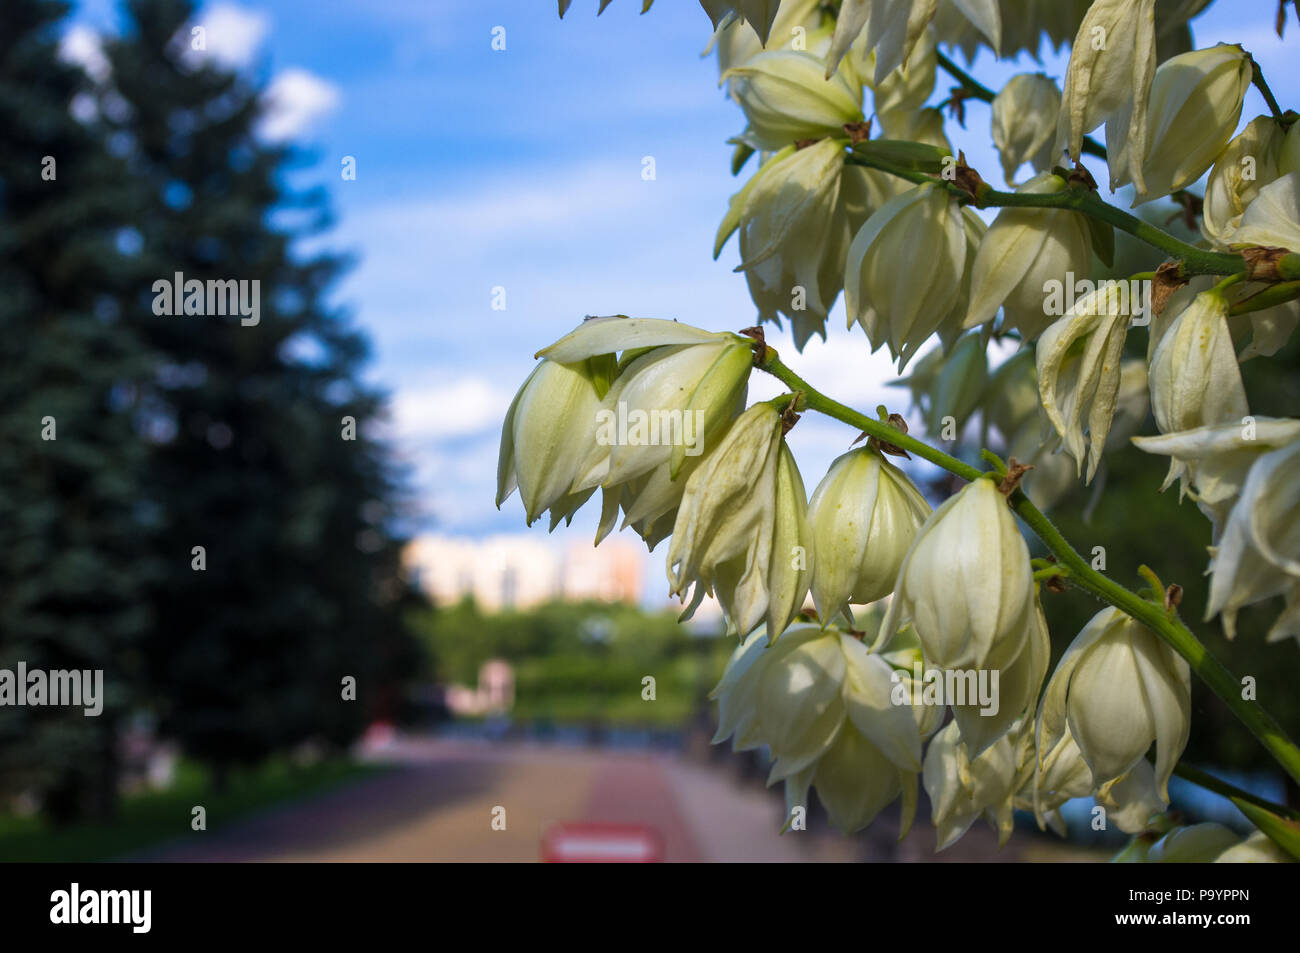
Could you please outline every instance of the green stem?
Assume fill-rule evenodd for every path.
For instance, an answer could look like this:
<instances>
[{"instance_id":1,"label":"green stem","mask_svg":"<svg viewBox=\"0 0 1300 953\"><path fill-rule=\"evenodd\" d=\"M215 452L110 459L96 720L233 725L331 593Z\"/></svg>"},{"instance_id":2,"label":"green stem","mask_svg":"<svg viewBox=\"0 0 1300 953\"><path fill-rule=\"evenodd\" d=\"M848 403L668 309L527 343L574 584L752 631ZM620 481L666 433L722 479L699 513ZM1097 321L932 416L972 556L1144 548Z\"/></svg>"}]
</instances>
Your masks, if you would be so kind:
<instances>
[{"instance_id":1,"label":"green stem","mask_svg":"<svg viewBox=\"0 0 1300 953\"><path fill-rule=\"evenodd\" d=\"M1285 818L1300 819L1300 811L1270 802L1192 766L1181 763L1174 768L1174 774L1205 789L1229 799L1235 798L1255 805Z\"/></svg>"},{"instance_id":2,"label":"green stem","mask_svg":"<svg viewBox=\"0 0 1300 953\"><path fill-rule=\"evenodd\" d=\"M1284 114L1266 81L1263 75L1262 70L1252 56L1251 60L1252 70L1252 81L1261 93L1274 119L1281 123L1284 118Z\"/></svg>"},{"instance_id":3,"label":"green stem","mask_svg":"<svg viewBox=\"0 0 1300 953\"><path fill-rule=\"evenodd\" d=\"M1246 266L1241 255L1219 253L1201 249L1180 240L1156 226L1109 204L1090 191L1082 188L1068 188L1056 193L1007 192L981 186L975 196L951 182L913 169L908 169L875 156L857 151L846 160L853 164L874 168L919 184L939 181L960 201L978 207L1016 207L1072 210L1105 222L1163 251L1182 262L1181 270L1184 277L1200 275L1232 275L1242 272Z\"/></svg>"},{"instance_id":4,"label":"green stem","mask_svg":"<svg viewBox=\"0 0 1300 953\"><path fill-rule=\"evenodd\" d=\"M1044 514L1019 489L1009 496L1009 505L1068 571L1069 582L1114 606L1153 630L1181 655L1193 670L1264 745L1287 773L1300 784L1300 749L1290 740L1278 722L1257 703L1243 700L1240 680L1218 661L1177 617L1097 572L1068 542ZM822 394L783 363L773 348L756 345L760 355L758 366L802 395L802 405L838 420L903 449L971 482L982 477L984 472L889 426L880 420L866 416Z\"/></svg>"},{"instance_id":5,"label":"green stem","mask_svg":"<svg viewBox=\"0 0 1300 953\"><path fill-rule=\"evenodd\" d=\"M1300 281L1292 281L1271 285L1263 290L1248 297L1231 306L1229 316L1237 316L1273 307L1300 297Z\"/></svg>"}]
</instances>

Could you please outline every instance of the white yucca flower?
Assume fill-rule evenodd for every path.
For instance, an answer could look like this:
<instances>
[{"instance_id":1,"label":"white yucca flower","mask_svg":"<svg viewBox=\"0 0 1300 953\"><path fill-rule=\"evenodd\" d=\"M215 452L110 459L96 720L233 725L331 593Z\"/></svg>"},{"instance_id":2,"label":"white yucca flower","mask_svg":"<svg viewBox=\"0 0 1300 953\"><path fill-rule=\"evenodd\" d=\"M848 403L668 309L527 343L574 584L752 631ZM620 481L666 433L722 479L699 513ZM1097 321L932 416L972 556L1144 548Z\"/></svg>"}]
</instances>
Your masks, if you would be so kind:
<instances>
[{"instance_id":1,"label":"white yucca flower","mask_svg":"<svg viewBox=\"0 0 1300 953\"><path fill-rule=\"evenodd\" d=\"M1092 772L1093 788L1104 793L1134 770L1154 742L1156 749L1154 784L1162 802L1168 803L1168 782L1187 742L1190 730L1190 669L1187 662L1153 632L1118 609L1106 608L1093 617L1069 646L1049 681L1037 717L1037 751L1052 752L1067 729Z\"/></svg>"},{"instance_id":2,"label":"white yucca flower","mask_svg":"<svg viewBox=\"0 0 1300 953\"><path fill-rule=\"evenodd\" d=\"M1074 160L1081 156L1083 138L1105 121L1112 192L1124 181L1133 181L1143 191L1142 165L1148 141L1148 99L1156 69L1154 0L1095 0L1086 12L1075 37L1065 77L1055 153L1065 149Z\"/></svg>"},{"instance_id":3,"label":"white yucca flower","mask_svg":"<svg viewBox=\"0 0 1300 953\"><path fill-rule=\"evenodd\" d=\"M928 662L941 669L1005 668L1020 654L1030 630L1035 604L1029 553L1005 498L989 479L977 479L944 502L922 526L899 571L895 593L881 627L881 642L889 637L910 618Z\"/></svg>"},{"instance_id":4,"label":"white yucca flower","mask_svg":"<svg viewBox=\"0 0 1300 953\"><path fill-rule=\"evenodd\" d=\"M811 52L782 49L758 54L741 65L730 68L722 78L731 81L732 94L746 116L749 127L744 136L748 143L758 150L777 150L802 140L843 136L843 125L862 122L862 89L850 67L842 68L828 79L824 74L824 62Z\"/></svg>"},{"instance_id":5,"label":"white yucca flower","mask_svg":"<svg viewBox=\"0 0 1300 953\"><path fill-rule=\"evenodd\" d=\"M1261 189L1277 180L1283 174L1300 171L1300 127L1293 126L1290 133L1284 132L1281 125L1270 116L1260 116L1251 121L1242 132L1230 142L1215 162L1206 184L1201 221L1203 234L1218 247L1226 249L1237 241L1236 235L1246 210L1255 200Z\"/></svg>"},{"instance_id":6,"label":"white yucca flower","mask_svg":"<svg viewBox=\"0 0 1300 953\"><path fill-rule=\"evenodd\" d=\"M970 328L992 320L1000 307L1004 311L1003 327L1016 328L1027 341L1037 337L1054 321L1046 306L1048 282L1064 282L1070 274L1087 274L1091 263L1091 242L1088 224L1082 215L1064 209L1008 208L1001 210L981 242L973 265L970 299L963 326ZM1042 172L1016 191L1029 194L1054 194L1065 190L1066 182L1057 175Z\"/></svg>"},{"instance_id":7,"label":"white yucca flower","mask_svg":"<svg viewBox=\"0 0 1300 953\"><path fill-rule=\"evenodd\" d=\"M978 756L971 756L955 722L951 722L930 739L923 766L923 782L931 803L932 820L937 830L939 851L959 840L977 819L985 816L998 835L999 846L1004 845L1014 828L1015 797L1020 784L1020 774L1016 746L1011 738L1004 736Z\"/></svg>"},{"instance_id":8,"label":"white yucca flower","mask_svg":"<svg viewBox=\"0 0 1300 953\"><path fill-rule=\"evenodd\" d=\"M822 619L830 620L853 604L862 605L881 599L891 592L902 560L932 508L903 472L885 461L877 450L864 447L837 457L814 492L808 510L818 560L812 583L813 600Z\"/></svg>"},{"instance_id":9,"label":"white yucca flower","mask_svg":"<svg viewBox=\"0 0 1300 953\"><path fill-rule=\"evenodd\" d=\"M1099 465L1119 399L1123 347L1133 309L1131 300L1126 308L1114 285L1105 285L1075 302L1067 314L1048 327L1041 335L1036 350L1039 389L1044 410L1070 455L1075 459L1077 472L1082 472L1086 458L1088 483L1092 480Z\"/></svg>"},{"instance_id":10,"label":"white yucca flower","mask_svg":"<svg viewBox=\"0 0 1300 953\"><path fill-rule=\"evenodd\" d=\"M667 562L671 593L683 598L695 587L685 614L688 618L708 594L716 595L734 631L743 637L766 620L769 638L776 638L800 612L811 581L814 555L804 487L792 454L784 443L782 414L769 401L751 406L734 423L720 442L706 454L689 478L677 512Z\"/></svg>"},{"instance_id":11,"label":"white yucca flower","mask_svg":"<svg viewBox=\"0 0 1300 953\"><path fill-rule=\"evenodd\" d=\"M846 259L845 296L850 325L855 321L863 327L874 350L886 344L902 368L934 332L938 331L958 309L964 314L968 287L968 265L982 236L982 226L972 226L960 205L940 183L921 184L890 200L870 217L854 237ZM916 248L927 248L927 272L915 281L903 280L903 276L914 274ZM960 328L961 315L957 316L954 331Z\"/></svg>"},{"instance_id":12,"label":"white yucca flower","mask_svg":"<svg viewBox=\"0 0 1300 953\"><path fill-rule=\"evenodd\" d=\"M786 781L787 808L806 807L809 787L815 787L834 824L845 832L858 831L901 794L903 801L903 829L909 828L916 804L916 781L921 769L920 714L909 705L894 705L892 667L879 655L870 653L857 638L837 630L810 625L793 627L772 645L757 632L737 648L711 697L719 701L719 723L715 744L733 736L737 750L768 745L774 762L769 783Z\"/></svg>"},{"instance_id":13,"label":"white yucca flower","mask_svg":"<svg viewBox=\"0 0 1300 953\"><path fill-rule=\"evenodd\" d=\"M1249 413L1244 387L1227 320L1229 301L1223 293L1211 290L1197 295L1190 306L1177 315L1160 336L1151 358L1148 378L1155 423L1163 434L1228 422L1238 422Z\"/></svg>"},{"instance_id":14,"label":"white yucca flower","mask_svg":"<svg viewBox=\"0 0 1300 953\"><path fill-rule=\"evenodd\" d=\"M1244 96L1251 83L1252 61L1238 45L1219 44L1214 47L1173 56L1158 67L1151 86L1147 120L1148 138L1140 175L1131 177L1137 189L1134 206L1169 194L1195 182L1225 150L1239 121ZM1112 186L1130 181L1129 177L1120 177Z\"/></svg>"},{"instance_id":15,"label":"white yucca flower","mask_svg":"<svg viewBox=\"0 0 1300 953\"><path fill-rule=\"evenodd\" d=\"M1300 439L1259 456L1251 466L1210 561L1211 581L1205 619L1222 614L1225 633L1231 638L1235 632L1235 619L1238 609L1277 595L1287 596L1287 608L1267 636L1273 642L1289 635L1300 636L1296 607L1300 593L1300 521L1295 518L1300 509Z\"/></svg>"},{"instance_id":16,"label":"white yucca flower","mask_svg":"<svg viewBox=\"0 0 1300 953\"><path fill-rule=\"evenodd\" d=\"M1013 76L992 100L992 137L1000 156L1005 182L1015 186L1014 177L1017 169L1027 162L1039 173L1052 169L1055 157L1053 150L1062 100L1061 92L1053 79L1041 73L1024 73Z\"/></svg>"}]
</instances>

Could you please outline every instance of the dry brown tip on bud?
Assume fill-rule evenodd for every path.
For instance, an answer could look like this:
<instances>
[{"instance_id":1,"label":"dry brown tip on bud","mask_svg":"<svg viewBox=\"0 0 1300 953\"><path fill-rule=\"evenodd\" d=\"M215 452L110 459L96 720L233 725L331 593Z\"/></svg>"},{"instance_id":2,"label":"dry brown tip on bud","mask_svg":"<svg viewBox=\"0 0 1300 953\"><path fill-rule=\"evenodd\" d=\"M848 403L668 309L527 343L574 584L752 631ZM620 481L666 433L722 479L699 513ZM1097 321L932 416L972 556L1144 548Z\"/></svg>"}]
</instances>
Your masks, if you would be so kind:
<instances>
[{"instance_id":1,"label":"dry brown tip on bud","mask_svg":"<svg viewBox=\"0 0 1300 953\"><path fill-rule=\"evenodd\" d=\"M999 492L1008 497L1017 490L1025 473L1035 468L1034 466L1019 463L1013 457L1008 459L1007 472L998 485Z\"/></svg>"},{"instance_id":2,"label":"dry brown tip on bud","mask_svg":"<svg viewBox=\"0 0 1300 953\"><path fill-rule=\"evenodd\" d=\"M1280 260L1289 253L1289 249L1273 246L1257 246L1244 249L1241 254L1246 263L1248 280L1274 282L1282 279L1278 267Z\"/></svg>"},{"instance_id":3,"label":"dry brown tip on bud","mask_svg":"<svg viewBox=\"0 0 1300 953\"><path fill-rule=\"evenodd\" d=\"M870 134L872 122L870 118L861 122L843 124L842 128L849 137L851 143L855 144L867 140Z\"/></svg>"},{"instance_id":4,"label":"dry brown tip on bud","mask_svg":"<svg viewBox=\"0 0 1300 953\"><path fill-rule=\"evenodd\" d=\"M765 335L761 326L748 327L737 332L743 336L747 336L754 340L754 366L761 366L765 361L767 357L768 348L765 342Z\"/></svg>"},{"instance_id":5,"label":"dry brown tip on bud","mask_svg":"<svg viewBox=\"0 0 1300 953\"><path fill-rule=\"evenodd\" d=\"M1183 593L1182 587L1177 584L1170 584L1167 589L1165 595L1165 608L1166 612L1170 612L1180 605Z\"/></svg>"},{"instance_id":6,"label":"dry brown tip on bud","mask_svg":"<svg viewBox=\"0 0 1300 953\"><path fill-rule=\"evenodd\" d=\"M1073 163L1073 169L1070 173L1067 180L1068 184L1072 186L1081 185L1085 187L1092 192L1096 192L1098 188L1094 178L1086 167L1082 165L1080 161L1076 159Z\"/></svg>"},{"instance_id":7,"label":"dry brown tip on bud","mask_svg":"<svg viewBox=\"0 0 1300 953\"><path fill-rule=\"evenodd\" d=\"M1067 587L1063 577L1059 575L1054 575L1046 578L1043 583L1044 587L1050 592L1058 594L1066 591Z\"/></svg>"},{"instance_id":8,"label":"dry brown tip on bud","mask_svg":"<svg viewBox=\"0 0 1300 953\"><path fill-rule=\"evenodd\" d=\"M989 190L987 185L977 171L968 165L965 158L964 151L959 151L957 164L954 171L954 183L958 188L967 193L978 202L983 192Z\"/></svg>"},{"instance_id":9,"label":"dry brown tip on bud","mask_svg":"<svg viewBox=\"0 0 1300 953\"><path fill-rule=\"evenodd\" d=\"M1168 261L1163 263L1157 268L1152 282L1151 303L1153 312L1157 317L1163 312L1171 296L1181 287L1187 284L1189 279L1182 275L1180 263L1176 261Z\"/></svg>"},{"instance_id":10,"label":"dry brown tip on bud","mask_svg":"<svg viewBox=\"0 0 1300 953\"><path fill-rule=\"evenodd\" d=\"M806 139L800 139L795 141L794 144L797 152L818 143L821 140L817 138L808 138Z\"/></svg>"},{"instance_id":11,"label":"dry brown tip on bud","mask_svg":"<svg viewBox=\"0 0 1300 953\"><path fill-rule=\"evenodd\" d=\"M781 415L782 433L783 437L790 431L800 418L800 416L796 411L796 406L803 396L802 392L796 392L791 399L786 405Z\"/></svg>"}]
</instances>

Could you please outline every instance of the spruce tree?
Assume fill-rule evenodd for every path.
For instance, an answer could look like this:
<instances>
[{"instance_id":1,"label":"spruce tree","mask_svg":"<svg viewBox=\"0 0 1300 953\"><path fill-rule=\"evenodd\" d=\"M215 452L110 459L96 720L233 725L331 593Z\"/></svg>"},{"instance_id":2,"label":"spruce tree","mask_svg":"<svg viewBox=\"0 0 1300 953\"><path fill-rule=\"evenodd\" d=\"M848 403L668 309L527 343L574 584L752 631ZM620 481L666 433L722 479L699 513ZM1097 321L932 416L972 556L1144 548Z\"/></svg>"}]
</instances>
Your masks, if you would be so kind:
<instances>
[{"instance_id":1,"label":"spruce tree","mask_svg":"<svg viewBox=\"0 0 1300 953\"><path fill-rule=\"evenodd\" d=\"M124 169L103 147L103 130L96 121L73 118L73 98L86 95L87 78L58 57L58 29L67 5L49 0L7 0L0 8L0 670L103 670L104 710L98 717L86 717L82 708L0 706L0 794L34 793L50 815L60 820L112 813L116 788L116 737L122 714L139 689L139 645L152 620L146 593L152 575L149 553L140 549L144 514L140 506L148 450L133 431L134 400L151 360L130 316L122 313L119 296L130 266L120 249L130 215Z\"/></svg>"}]
</instances>

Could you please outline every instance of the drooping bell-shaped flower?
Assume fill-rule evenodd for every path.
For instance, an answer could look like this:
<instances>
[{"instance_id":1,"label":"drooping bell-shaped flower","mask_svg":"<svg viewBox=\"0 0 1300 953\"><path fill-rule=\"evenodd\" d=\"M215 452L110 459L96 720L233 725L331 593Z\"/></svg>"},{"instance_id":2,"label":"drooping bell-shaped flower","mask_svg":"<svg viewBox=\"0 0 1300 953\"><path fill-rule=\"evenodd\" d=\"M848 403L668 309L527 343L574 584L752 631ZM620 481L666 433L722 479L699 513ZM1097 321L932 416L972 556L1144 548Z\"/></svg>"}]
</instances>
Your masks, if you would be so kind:
<instances>
[{"instance_id":1,"label":"drooping bell-shaped flower","mask_svg":"<svg viewBox=\"0 0 1300 953\"><path fill-rule=\"evenodd\" d=\"M1125 181L1133 181L1143 189L1142 166L1148 139L1148 100L1156 69L1155 0L1094 0L1078 27L1066 72L1057 135L1056 154L1065 149L1074 160L1081 156L1083 138L1105 121L1112 191Z\"/></svg>"},{"instance_id":2,"label":"drooping bell-shaped flower","mask_svg":"<svg viewBox=\"0 0 1300 953\"><path fill-rule=\"evenodd\" d=\"M1250 413L1227 319L1229 302L1225 294L1211 290L1197 295L1190 306L1177 315L1161 336L1151 359L1148 378L1153 414L1161 433L1169 433L1240 420Z\"/></svg>"},{"instance_id":3,"label":"drooping bell-shaped flower","mask_svg":"<svg viewBox=\"0 0 1300 953\"><path fill-rule=\"evenodd\" d=\"M683 598L694 587L686 616L690 615L708 593L717 596L733 629L742 637L766 620L769 638L775 639L799 613L810 585L814 563L812 535L807 520L807 498L794 458L784 443L782 414L768 401L748 408L697 466L687 482L677 513L667 560L671 593Z\"/></svg>"},{"instance_id":4,"label":"drooping bell-shaped flower","mask_svg":"<svg viewBox=\"0 0 1300 953\"><path fill-rule=\"evenodd\" d=\"M852 450L836 459L813 494L809 507L809 518L818 559L812 585L813 600L822 619L830 620L853 604L862 605L876 601L891 592L903 558L932 509L906 475L886 461L875 448L865 447Z\"/></svg>"},{"instance_id":5,"label":"drooping bell-shaped flower","mask_svg":"<svg viewBox=\"0 0 1300 953\"><path fill-rule=\"evenodd\" d=\"M1290 135L1284 132L1281 125L1270 116L1260 116L1251 121L1240 134L1231 141L1216 160L1206 184L1201 221L1203 234L1217 246L1226 249L1237 240L1235 236L1246 210L1258 195L1260 190L1286 172L1300 171L1300 167L1295 168L1283 167L1287 157L1300 150L1300 133Z\"/></svg>"},{"instance_id":6,"label":"drooping bell-shaped flower","mask_svg":"<svg viewBox=\"0 0 1300 953\"><path fill-rule=\"evenodd\" d=\"M532 371L510 405L503 424L498 464L496 504L498 508L518 487L529 526L547 510L552 512L552 529L562 519L567 519L594 491L573 492L572 488L582 461L595 439L596 415L601 399L600 385L606 386L613 362L596 359L579 358L570 363L543 360Z\"/></svg>"},{"instance_id":7,"label":"drooping bell-shaped flower","mask_svg":"<svg viewBox=\"0 0 1300 953\"><path fill-rule=\"evenodd\" d=\"M1288 611L1269 634L1270 642L1295 633L1293 598L1300 593L1300 521L1295 518L1300 509L1300 439L1259 456L1251 466L1210 561L1211 581L1205 619L1221 613L1226 635L1234 636L1236 612L1243 607L1280 594L1288 597Z\"/></svg>"},{"instance_id":8,"label":"drooping bell-shaped flower","mask_svg":"<svg viewBox=\"0 0 1300 953\"><path fill-rule=\"evenodd\" d=\"M990 480L979 478L942 503L921 528L900 569L893 599L880 629L883 637L895 632L904 620L911 619L928 662L941 669L1003 668L1019 655L1027 637L1034 601L1032 574L1027 547L1004 497Z\"/></svg>"},{"instance_id":9,"label":"drooping bell-shaped flower","mask_svg":"<svg viewBox=\"0 0 1300 953\"><path fill-rule=\"evenodd\" d=\"M741 261L737 269L744 273L761 321L780 323L781 313L791 318L796 345L800 350L813 334L825 335L825 319L843 284L844 264L852 234L889 196L892 188L876 170L845 166L844 140L827 139L803 149L791 147L772 156L733 199L719 229L714 251L716 259L729 235L738 229Z\"/></svg>"},{"instance_id":10,"label":"drooping bell-shaped flower","mask_svg":"<svg viewBox=\"0 0 1300 953\"><path fill-rule=\"evenodd\" d=\"M1067 649L1048 683L1038 714L1039 752L1051 751L1067 729L1092 773L1094 790L1127 776L1155 743L1155 785L1161 799L1168 803L1168 781L1187 742L1190 729L1190 669L1187 662L1150 630L1116 608L1106 608L1093 617Z\"/></svg>"},{"instance_id":11,"label":"drooping bell-shaped flower","mask_svg":"<svg viewBox=\"0 0 1300 953\"><path fill-rule=\"evenodd\" d=\"M1107 285L1077 300L1068 312L1042 332L1036 350L1039 389L1045 413L1081 472L1086 458L1088 482L1096 473L1116 409L1120 387L1123 348L1133 308L1131 300L1126 306L1117 291L1125 285Z\"/></svg>"},{"instance_id":12,"label":"drooping bell-shaped flower","mask_svg":"<svg viewBox=\"0 0 1300 953\"><path fill-rule=\"evenodd\" d=\"M855 321L863 327L874 350L886 344L902 368L961 300L967 263L969 230L960 206L939 183L921 184L886 203L868 219L855 236L848 253L845 277L845 297L850 323ZM925 275L917 275L914 267L916 250L926 248L927 266Z\"/></svg>"},{"instance_id":13,"label":"drooping bell-shaped flower","mask_svg":"<svg viewBox=\"0 0 1300 953\"><path fill-rule=\"evenodd\" d=\"M969 305L964 325L971 328L992 320L1001 306L1004 312L1003 327L1016 328L1027 341L1036 338L1055 320L1047 307L1049 282L1066 282L1070 275L1087 275L1091 262L1091 245L1088 224L1080 214L1061 209L1003 208L985 234L974 262ZM1017 191L1032 194L1051 194L1063 191L1067 185L1061 177L1045 172L1033 178Z\"/></svg>"},{"instance_id":14,"label":"drooping bell-shaped flower","mask_svg":"<svg viewBox=\"0 0 1300 953\"><path fill-rule=\"evenodd\" d=\"M843 125L862 122L862 90L850 68L843 68L827 78L824 61L809 51L781 49L761 53L727 71L722 79L731 81L732 94L744 113L749 126L744 138L754 149L773 151L803 140L843 136Z\"/></svg>"},{"instance_id":15,"label":"drooping bell-shaped flower","mask_svg":"<svg viewBox=\"0 0 1300 953\"><path fill-rule=\"evenodd\" d=\"M1054 80L1042 73L1022 73L1012 77L992 100L992 137L1000 156L1005 182L1014 186L1015 171L1027 162L1039 173L1048 171L1054 164L1053 150L1062 100L1061 93Z\"/></svg>"},{"instance_id":16,"label":"drooping bell-shaped flower","mask_svg":"<svg viewBox=\"0 0 1300 953\"><path fill-rule=\"evenodd\" d=\"M1143 159L1140 179L1133 177L1137 193L1134 206L1169 194L1195 182L1225 150L1238 123L1245 94L1251 83L1252 61L1239 45L1219 44L1211 48L1193 51L1169 58L1157 68L1151 87L1148 114L1149 141Z\"/></svg>"},{"instance_id":17,"label":"drooping bell-shaped flower","mask_svg":"<svg viewBox=\"0 0 1300 953\"><path fill-rule=\"evenodd\" d=\"M671 478L678 475L688 459L701 456L732 420L743 403L752 362L752 341L737 334L710 332L668 320L614 317L591 319L539 354L554 362L570 362L618 352L623 355L621 370L592 414L594 429L585 451L579 456L572 491L618 486L668 464Z\"/></svg>"},{"instance_id":18,"label":"drooping bell-shaped flower","mask_svg":"<svg viewBox=\"0 0 1300 953\"><path fill-rule=\"evenodd\" d=\"M885 807L902 794L905 830L915 808L917 774L921 771L921 732L912 706L893 704L893 669L880 655L871 654L857 638L836 629L808 625L793 627L770 646L759 632L745 641L732 656L720 682L710 695L719 702L719 724L715 744L733 736L737 749L768 745L774 761L771 782L785 780L788 808L807 807L808 788L815 787L834 824L846 832L862 829Z\"/></svg>"},{"instance_id":19,"label":"drooping bell-shaped flower","mask_svg":"<svg viewBox=\"0 0 1300 953\"><path fill-rule=\"evenodd\" d=\"M977 757L971 757L955 722L950 722L932 738L927 749L923 769L923 782L931 803L932 819L938 834L937 850L942 850L959 840L977 819L985 816L998 835L999 846L1004 846L1014 827L1015 795L1019 785L1019 773L1015 747L1011 739L1004 736Z\"/></svg>"}]
</instances>

